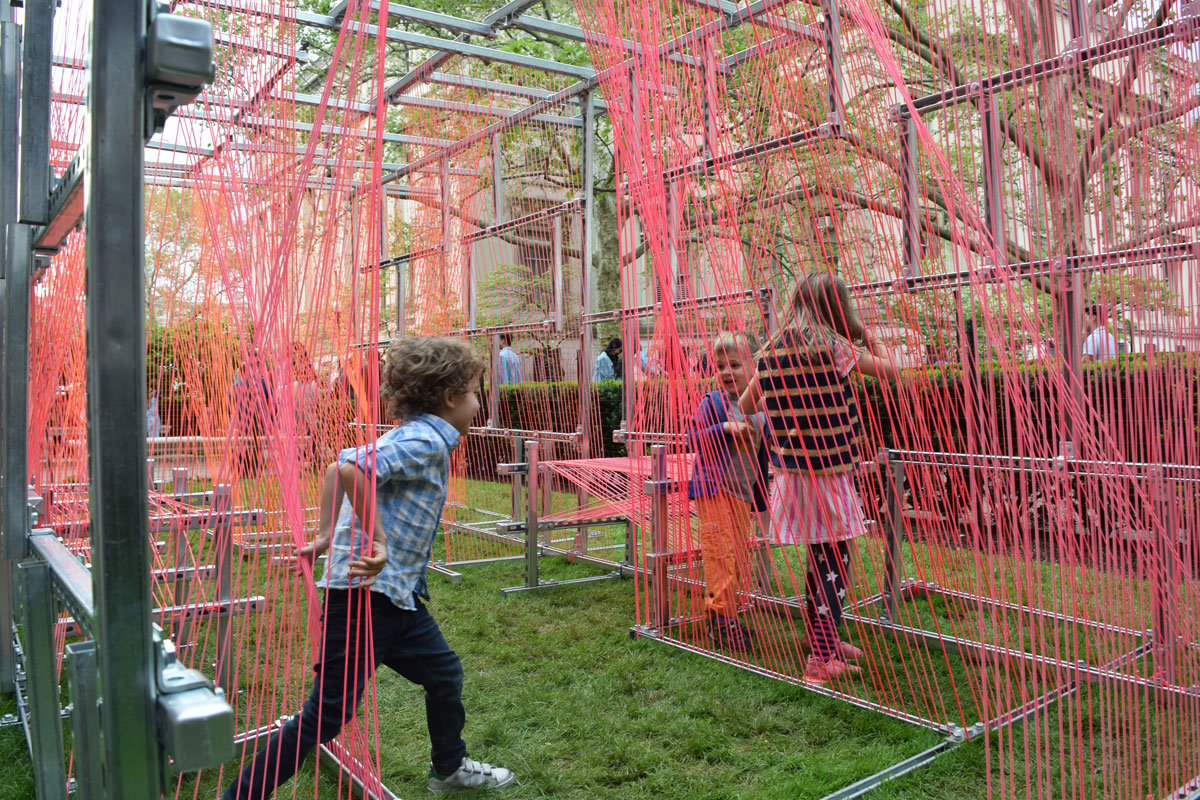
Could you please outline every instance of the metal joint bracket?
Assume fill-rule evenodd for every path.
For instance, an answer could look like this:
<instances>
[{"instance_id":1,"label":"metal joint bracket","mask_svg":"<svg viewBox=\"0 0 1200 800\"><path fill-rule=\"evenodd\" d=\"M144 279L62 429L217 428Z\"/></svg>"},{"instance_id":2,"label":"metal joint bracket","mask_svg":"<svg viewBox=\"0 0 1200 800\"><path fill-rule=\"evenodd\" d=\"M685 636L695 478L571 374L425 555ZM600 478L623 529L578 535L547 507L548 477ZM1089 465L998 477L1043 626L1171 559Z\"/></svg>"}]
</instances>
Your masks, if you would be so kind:
<instances>
[{"instance_id":1,"label":"metal joint bracket","mask_svg":"<svg viewBox=\"0 0 1200 800\"><path fill-rule=\"evenodd\" d=\"M679 491L681 487L681 482L673 480L646 480L643 485L644 493L648 495L671 494Z\"/></svg>"},{"instance_id":2,"label":"metal joint bracket","mask_svg":"<svg viewBox=\"0 0 1200 800\"><path fill-rule=\"evenodd\" d=\"M178 773L191 772L221 765L235 756L233 710L226 701L223 690L215 687L207 676L178 662L174 643L164 638L157 624L154 628L156 675L158 735L169 770Z\"/></svg>"},{"instance_id":3,"label":"metal joint bracket","mask_svg":"<svg viewBox=\"0 0 1200 800\"><path fill-rule=\"evenodd\" d=\"M38 527L38 520L45 515L45 505L43 497L37 494L33 487L28 487L27 492L27 508L30 514L30 529Z\"/></svg>"},{"instance_id":4,"label":"metal joint bracket","mask_svg":"<svg viewBox=\"0 0 1200 800\"><path fill-rule=\"evenodd\" d=\"M527 475L529 471L527 462L513 462L511 463L498 463L496 467L498 475L503 476Z\"/></svg>"},{"instance_id":5,"label":"metal joint bracket","mask_svg":"<svg viewBox=\"0 0 1200 800\"><path fill-rule=\"evenodd\" d=\"M146 39L146 139L163 129L166 120L178 107L191 103L215 77L216 69L213 60L213 32L211 24L205 20L177 15L159 10L157 4L152 4L150 21Z\"/></svg>"}]
</instances>

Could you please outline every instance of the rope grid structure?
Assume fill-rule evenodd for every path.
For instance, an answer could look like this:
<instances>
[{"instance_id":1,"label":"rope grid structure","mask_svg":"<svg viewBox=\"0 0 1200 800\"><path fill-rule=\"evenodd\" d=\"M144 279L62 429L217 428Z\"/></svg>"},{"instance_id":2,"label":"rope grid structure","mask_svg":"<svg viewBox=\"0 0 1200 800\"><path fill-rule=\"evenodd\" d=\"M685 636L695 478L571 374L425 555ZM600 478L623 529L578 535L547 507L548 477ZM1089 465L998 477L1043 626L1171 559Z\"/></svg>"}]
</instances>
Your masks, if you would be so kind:
<instances>
[{"instance_id":1,"label":"rope grid structure","mask_svg":"<svg viewBox=\"0 0 1200 800\"><path fill-rule=\"evenodd\" d=\"M515 0L476 22L404 5L347 0L326 11L258 0L176 0L170 13L211 24L216 77L147 141L144 166L145 395L151 612L180 661L220 686L233 710L236 752L216 781L223 787L306 697L322 640L321 566L294 557L319 525L321 475L340 450L369 444L393 425L380 394L384 351L396 338L438 335L467 340L487 362L476 425L455 452L434 573L460 582L475 563L510 562L524 572L508 593L547 590L538 562L560 557L634 584L633 633L943 733L948 745L983 738L988 797L1200 797L1200 5L1172 0L1013 3L881 0L667 0L555 3L562 24ZM89 373L87 237L90 217L34 243L24 365L10 363L13 283L5 276L6 374L21 369L28 419L16 421L39 531L91 566L94 542ZM49 161L62 186L87 156L91 2L63 0L50 19ZM379 716L372 679L360 711L321 752L340 793L395 797L381 781ZM578 65L493 46L500 30L529 31L576 47ZM50 616L56 673L88 627L62 595ZM167 778L167 797L206 796L194 771ZM33 32L35 2L4 24L7 60L17 21ZM87 782L62 744L66 779Z\"/></svg>"}]
</instances>

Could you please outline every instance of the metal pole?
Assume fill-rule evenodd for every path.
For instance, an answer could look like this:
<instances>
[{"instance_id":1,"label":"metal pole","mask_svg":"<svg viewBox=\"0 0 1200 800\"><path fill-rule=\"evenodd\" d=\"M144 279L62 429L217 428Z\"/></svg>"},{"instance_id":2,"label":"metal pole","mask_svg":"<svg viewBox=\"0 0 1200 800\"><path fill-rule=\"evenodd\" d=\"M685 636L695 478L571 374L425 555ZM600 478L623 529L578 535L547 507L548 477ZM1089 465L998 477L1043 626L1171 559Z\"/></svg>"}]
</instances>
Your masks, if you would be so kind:
<instances>
[{"instance_id":1,"label":"metal pole","mask_svg":"<svg viewBox=\"0 0 1200 800\"><path fill-rule=\"evenodd\" d=\"M564 328L563 259L562 217L556 214L551 220L551 251L552 257L551 272L553 307L552 316L555 330L561 333Z\"/></svg>"},{"instance_id":2,"label":"metal pole","mask_svg":"<svg viewBox=\"0 0 1200 800\"><path fill-rule=\"evenodd\" d=\"M477 304L478 300L476 286L476 260L474 256L474 243L468 240L464 244L467 261L466 289L465 294L467 298L468 310L468 328L473 329L477 328Z\"/></svg>"},{"instance_id":3,"label":"metal pole","mask_svg":"<svg viewBox=\"0 0 1200 800\"><path fill-rule=\"evenodd\" d=\"M488 404L489 415L488 422L489 427L501 427L501 418L499 412L500 382L501 377L500 364L500 334L492 334L490 342L490 358ZM520 453L517 453L517 460L520 460Z\"/></svg>"},{"instance_id":4,"label":"metal pole","mask_svg":"<svg viewBox=\"0 0 1200 800\"><path fill-rule=\"evenodd\" d=\"M1164 682L1173 685L1177 683L1178 623L1178 601L1177 597L1179 542L1179 533L1174 485L1165 482L1163 469L1157 466L1150 469L1151 489L1157 500L1159 523L1154 532L1155 569L1150 584L1153 588L1154 636L1159 663L1155 665Z\"/></svg>"},{"instance_id":5,"label":"metal pole","mask_svg":"<svg viewBox=\"0 0 1200 800\"><path fill-rule=\"evenodd\" d=\"M24 4L24 28L21 76L21 93L20 196L19 220L28 224L44 224L47 220L50 184L50 129L51 61L53 22L56 0L28 0Z\"/></svg>"},{"instance_id":6,"label":"metal pole","mask_svg":"<svg viewBox=\"0 0 1200 800\"><path fill-rule=\"evenodd\" d=\"M535 587L539 585L539 543L538 539L539 529L539 507L538 443L535 441L525 442L525 453L528 472L526 490L526 528L524 562L525 587Z\"/></svg>"},{"instance_id":7,"label":"metal pole","mask_svg":"<svg viewBox=\"0 0 1200 800\"><path fill-rule=\"evenodd\" d=\"M505 202L503 186L503 164L501 156L501 132L491 136L491 154L493 185L494 221L497 225L505 220Z\"/></svg>"},{"instance_id":8,"label":"metal pole","mask_svg":"<svg viewBox=\"0 0 1200 800\"><path fill-rule=\"evenodd\" d=\"M38 800L66 800L66 778L54 642L55 611L50 566L42 560L19 565L24 601L24 630L25 670L29 701L29 723L31 752L34 768L34 782Z\"/></svg>"},{"instance_id":9,"label":"metal pole","mask_svg":"<svg viewBox=\"0 0 1200 800\"><path fill-rule=\"evenodd\" d=\"M146 475L143 167L146 3L135 0L95 2L92 23L87 197L86 280L90 517L103 714L101 720L105 752L105 784L109 796L130 800L159 797L161 757L156 733L155 666L151 627L152 603Z\"/></svg>"},{"instance_id":10,"label":"metal pole","mask_svg":"<svg viewBox=\"0 0 1200 800\"><path fill-rule=\"evenodd\" d=\"M232 486L227 483L214 486L212 512L216 520L214 531L215 568L217 585L218 617L218 634L216 648L216 666L214 683L232 693L229 681L231 674L231 656L232 648L230 619L232 615Z\"/></svg>"},{"instance_id":11,"label":"metal pole","mask_svg":"<svg viewBox=\"0 0 1200 800\"><path fill-rule=\"evenodd\" d=\"M824 44L828 62L828 73L827 78L830 118L830 122L840 131L845 122L843 100L845 96L843 74L843 54L841 42L840 15L839 0L822 0Z\"/></svg>"},{"instance_id":12,"label":"metal pole","mask_svg":"<svg viewBox=\"0 0 1200 800\"><path fill-rule=\"evenodd\" d=\"M91 641L69 643L64 647L68 664L70 685L72 738L75 782L74 797L78 800L103 800L103 755L100 744L99 697L97 690L98 679L96 645Z\"/></svg>"},{"instance_id":13,"label":"metal pole","mask_svg":"<svg viewBox=\"0 0 1200 800\"><path fill-rule=\"evenodd\" d=\"M650 565L652 614L653 626L660 635L664 634L669 622L668 574L669 564L668 541L668 496L666 488L667 475L666 462L666 446L654 445L651 449L651 478L653 493L651 504L652 559Z\"/></svg>"},{"instance_id":14,"label":"metal pole","mask_svg":"<svg viewBox=\"0 0 1200 800\"><path fill-rule=\"evenodd\" d=\"M592 243L594 236L594 162L595 110L591 91L584 91L579 98L583 125L581 130L582 146L581 182L582 186L581 221L581 310L584 317L593 312L597 294L597 280L592 263ZM591 427L593 403L591 382L594 357L591 328L581 323L579 332L580 340L579 373L578 378L580 418L580 457L585 460L592 457ZM602 443L598 451L604 452Z\"/></svg>"},{"instance_id":15,"label":"metal pole","mask_svg":"<svg viewBox=\"0 0 1200 800\"><path fill-rule=\"evenodd\" d=\"M175 573L172 580L172 593L173 603L179 614L179 626L170 633L178 650L190 642L190 616L187 611L189 588L189 580L196 580L195 570L189 569L194 566L187 531L187 524L176 524L173 532L174 562ZM172 490L176 500L181 501L188 490L188 468L181 467L172 469L173 483Z\"/></svg>"},{"instance_id":16,"label":"metal pole","mask_svg":"<svg viewBox=\"0 0 1200 800\"><path fill-rule=\"evenodd\" d=\"M1007 264L1007 250L1004 230L1002 181L1003 175L1001 156L1001 142L995 96L990 92L985 92L980 103L982 118L983 167L986 222L997 256L998 264Z\"/></svg>"},{"instance_id":17,"label":"metal pole","mask_svg":"<svg viewBox=\"0 0 1200 800\"><path fill-rule=\"evenodd\" d=\"M450 211L449 164L447 158L442 158L439 162L440 188L441 238L440 242L441 250L442 281L445 286L448 278L450 247Z\"/></svg>"},{"instance_id":18,"label":"metal pole","mask_svg":"<svg viewBox=\"0 0 1200 800\"><path fill-rule=\"evenodd\" d=\"M513 472L511 480L511 519L515 521L521 520L524 515L525 503L523 477L520 472ZM525 460L525 440L518 436L513 439L513 451L514 461L519 463Z\"/></svg>"},{"instance_id":19,"label":"metal pole","mask_svg":"<svg viewBox=\"0 0 1200 800\"><path fill-rule=\"evenodd\" d=\"M884 621L891 623L898 621L898 604L903 575L902 556L900 552L903 535L903 501L905 490L905 479L904 466L901 462L892 460L886 450L881 450L878 459L886 509L887 519L885 550L883 596L884 608L883 613Z\"/></svg>"},{"instance_id":20,"label":"metal pole","mask_svg":"<svg viewBox=\"0 0 1200 800\"><path fill-rule=\"evenodd\" d=\"M901 201L903 233L903 264L905 277L911 277L920 274L920 219L921 211L917 175L918 146L914 120L907 114L902 114L899 126Z\"/></svg>"},{"instance_id":21,"label":"metal pole","mask_svg":"<svg viewBox=\"0 0 1200 800\"><path fill-rule=\"evenodd\" d=\"M27 340L20 336L10 338L8 309L13 282L4 277L13 271L10 259L9 228L14 227L17 213L18 82L20 65L20 27L11 21L11 11L5 3L0 12L0 68L0 279L0 311L4 332L2 353L3 365L0 405L4 412L0 427L0 442L3 446L3 475L8 476L25 473L25 456L19 449L25 447L26 435L10 404L10 399L22 403L28 395L21 388L28 375ZM17 509L24 510L24 499L16 503L17 490L24 494L24 479L15 483L6 477L0 499L0 666L0 696L15 690L16 659L13 643L13 565L25 552L25 516L17 517ZM23 342L26 350L23 358L17 346ZM19 297L28 297L28 290L19 292ZM18 450L10 449L10 442L17 445Z\"/></svg>"}]
</instances>

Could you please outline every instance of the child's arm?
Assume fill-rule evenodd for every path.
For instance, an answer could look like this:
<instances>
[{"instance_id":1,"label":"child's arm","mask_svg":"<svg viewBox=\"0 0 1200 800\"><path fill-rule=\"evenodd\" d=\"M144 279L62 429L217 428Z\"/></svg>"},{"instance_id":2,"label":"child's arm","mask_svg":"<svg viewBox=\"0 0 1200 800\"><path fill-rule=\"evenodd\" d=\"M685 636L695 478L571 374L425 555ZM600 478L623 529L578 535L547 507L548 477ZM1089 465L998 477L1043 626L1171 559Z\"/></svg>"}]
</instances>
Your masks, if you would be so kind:
<instances>
[{"instance_id":1,"label":"child's arm","mask_svg":"<svg viewBox=\"0 0 1200 800\"><path fill-rule=\"evenodd\" d=\"M362 587L371 585L386 563L386 534L382 525L380 515L371 508L372 495L371 486L365 473L355 463L342 463L338 468L341 489L349 500L352 510L359 520L364 522L373 518L371 541L372 539L371 556L363 555L359 560L350 562L348 573L349 578L364 578L356 585Z\"/></svg>"},{"instance_id":2,"label":"child's arm","mask_svg":"<svg viewBox=\"0 0 1200 800\"><path fill-rule=\"evenodd\" d=\"M895 363L890 352L884 344L873 337L869 336L866 339L866 351L858 353L857 366L861 373L886 381L898 380L901 376L901 370Z\"/></svg>"},{"instance_id":3,"label":"child's arm","mask_svg":"<svg viewBox=\"0 0 1200 800\"><path fill-rule=\"evenodd\" d=\"M344 495L343 489L338 477L338 466L336 462L330 464L326 470L322 486L318 534L314 541L295 550L295 555L299 558L305 558L311 561L328 550L331 540L333 524L340 509Z\"/></svg>"},{"instance_id":4,"label":"child's arm","mask_svg":"<svg viewBox=\"0 0 1200 800\"><path fill-rule=\"evenodd\" d=\"M750 379L745 391L744 391L739 400L739 408L743 414L747 415L759 412L763 395L757 374Z\"/></svg>"}]
</instances>

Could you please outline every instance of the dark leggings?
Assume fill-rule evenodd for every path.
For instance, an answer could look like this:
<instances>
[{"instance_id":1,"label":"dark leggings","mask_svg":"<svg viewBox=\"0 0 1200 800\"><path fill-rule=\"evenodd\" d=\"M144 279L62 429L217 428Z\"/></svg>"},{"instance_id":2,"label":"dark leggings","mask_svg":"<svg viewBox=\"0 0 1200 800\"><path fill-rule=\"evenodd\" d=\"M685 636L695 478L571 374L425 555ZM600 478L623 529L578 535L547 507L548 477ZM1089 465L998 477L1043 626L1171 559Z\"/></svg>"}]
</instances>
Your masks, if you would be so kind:
<instances>
[{"instance_id":1,"label":"dark leggings","mask_svg":"<svg viewBox=\"0 0 1200 800\"><path fill-rule=\"evenodd\" d=\"M828 661L837 655L837 647L849 572L849 544L845 540L831 543L810 543L808 550L808 567L806 577L806 620L809 638L814 654L823 661Z\"/></svg>"}]
</instances>

